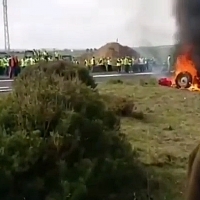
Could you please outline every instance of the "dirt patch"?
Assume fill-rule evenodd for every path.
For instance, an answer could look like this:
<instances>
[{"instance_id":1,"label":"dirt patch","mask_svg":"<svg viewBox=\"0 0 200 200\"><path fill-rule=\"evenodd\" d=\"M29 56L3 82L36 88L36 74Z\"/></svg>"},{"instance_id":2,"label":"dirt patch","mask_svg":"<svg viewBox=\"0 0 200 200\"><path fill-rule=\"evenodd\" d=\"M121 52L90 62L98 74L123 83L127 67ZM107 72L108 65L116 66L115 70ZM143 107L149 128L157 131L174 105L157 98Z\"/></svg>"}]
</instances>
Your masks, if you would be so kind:
<instances>
[{"instance_id":1,"label":"dirt patch","mask_svg":"<svg viewBox=\"0 0 200 200\"><path fill-rule=\"evenodd\" d=\"M124 46L116 42L111 42L113 43L108 43L105 45L101 47L95 51L91 52L87 52L82 55L81 58L87 59L92 57L93 55L96 58L105 57L118 58L127 56L134 57L138 57L139 55L139 53L135 51L135 50L130 47L126 46Z\"/></svg>"},{"instance_id":2,"label":"dirt patch","mask_svg":"<svg viewBox=\"0 0 200 200\"><path fill-rule=\"evenodd\" d=\"M136 51L131 48L127 46L124 46L118 43L107 43L107 44L99 48L94 54L95 57L110 57L115 58L127 56L133 57L131 56L137 57L139 55Z\"/></svg>"}]
</instances>

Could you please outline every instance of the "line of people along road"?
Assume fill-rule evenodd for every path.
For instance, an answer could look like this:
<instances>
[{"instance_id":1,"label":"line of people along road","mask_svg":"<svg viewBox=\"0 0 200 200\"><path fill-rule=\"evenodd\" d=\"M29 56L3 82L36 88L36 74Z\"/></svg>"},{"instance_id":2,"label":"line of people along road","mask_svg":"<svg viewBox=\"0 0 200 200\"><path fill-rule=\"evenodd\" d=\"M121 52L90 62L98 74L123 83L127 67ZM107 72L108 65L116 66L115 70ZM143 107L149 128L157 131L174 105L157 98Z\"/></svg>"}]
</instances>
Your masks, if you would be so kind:
<instances>
[{"instance_id":1,"label":"line of people along road","mask_svg":"<svg viewBox=\"0 0 200 200\"><path fill-rule=\"evenodd\" d=\"M156 66L156 62L154 58L150 59L149 59L142 57L137 58L125 56L126 57L116 58L112 59L114 58L107 57L97 58L93 57L90 59L85 59L83 63L91 72L110 72L112 71L122 73L120 72L131 73L141 73L148 72L152 71L152 66ZM10 79L11 78L18 75L22 69L29 66L39 62L44 61L48 62L56 60L69 60L74 63L78 65L81 64L82 61L69 56L69 54L66 58L60 55L56 52L53 53L55 54L50 54L46 51L42 51L44 52L36 52L30 55L26 55L22 58L21 59L16 56L7 56L0 58L0 75L8 75Z\"/></svg>"}]
</instances>

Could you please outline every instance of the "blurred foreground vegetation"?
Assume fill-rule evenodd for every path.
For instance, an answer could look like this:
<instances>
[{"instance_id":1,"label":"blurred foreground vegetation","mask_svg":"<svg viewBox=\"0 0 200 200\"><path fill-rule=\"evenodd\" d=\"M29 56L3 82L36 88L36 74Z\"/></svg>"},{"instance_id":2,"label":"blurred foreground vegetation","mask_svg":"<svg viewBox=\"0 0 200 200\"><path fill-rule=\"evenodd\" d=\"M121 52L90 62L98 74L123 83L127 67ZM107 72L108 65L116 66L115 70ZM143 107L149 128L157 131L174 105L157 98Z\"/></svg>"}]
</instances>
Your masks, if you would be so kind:
<instances>
[{"instance_id":1,"label":"blurred foreground vegetation","mask_svg":"<svg viewBox=\"0 0 200 200\"><path fill-rule=\"evenodd\" d=\"M132 83L115 80L97 87L95 82L86 69L63 61L48 63L42 63L25 69L15 81L13 92L1 98L0 107L0 195L3 200L96 200L149 200L151 196L155 200L173 199L178 200L182 199L180 192L184 178L187 153L181 154L176 151L184 142L178 132L178 123L183 117L178 119L178 114L166 121L165 115L169 118L173 110L166 109L169 99L175 98L175 93L171 93L167 100L163 96L167 96L166 92L157 86L153 78L147 82L141 79L138 83ZM172 108L180 112L178 104ZM179 93L179 105L181 98ZM173 145L173 150L169 145ZM187 148L190 149L192 145Z\"/></svg>"}]
</instances>

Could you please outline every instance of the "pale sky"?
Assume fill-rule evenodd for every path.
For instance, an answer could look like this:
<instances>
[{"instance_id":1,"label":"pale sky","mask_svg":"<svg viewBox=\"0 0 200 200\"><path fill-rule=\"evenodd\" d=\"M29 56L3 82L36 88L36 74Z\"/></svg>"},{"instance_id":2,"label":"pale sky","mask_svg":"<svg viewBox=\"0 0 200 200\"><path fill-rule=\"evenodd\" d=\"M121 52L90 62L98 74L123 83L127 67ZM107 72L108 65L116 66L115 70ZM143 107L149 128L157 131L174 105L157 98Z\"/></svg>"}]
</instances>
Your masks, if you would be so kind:
<instances>
[{"instance_id":1,"label":"pale sky","mask_svg":"<svg viewBox=\"0 0 200 200\"><path fill-rule=\"evenodd\" d=\"M88 0L8 0L9 27L10 35L11 48L69 48L73 49L82 48L98 48L108 42L116 41L117 37L121 44L130 46L151 45L157 45L172 44L175 31L174 21L171 15L172 6L171 4L172 0ZM0 49L4 48L3 19L3 13L1 8L0 13L1 18L0 25Z\"/></svg>"}]
</instances>

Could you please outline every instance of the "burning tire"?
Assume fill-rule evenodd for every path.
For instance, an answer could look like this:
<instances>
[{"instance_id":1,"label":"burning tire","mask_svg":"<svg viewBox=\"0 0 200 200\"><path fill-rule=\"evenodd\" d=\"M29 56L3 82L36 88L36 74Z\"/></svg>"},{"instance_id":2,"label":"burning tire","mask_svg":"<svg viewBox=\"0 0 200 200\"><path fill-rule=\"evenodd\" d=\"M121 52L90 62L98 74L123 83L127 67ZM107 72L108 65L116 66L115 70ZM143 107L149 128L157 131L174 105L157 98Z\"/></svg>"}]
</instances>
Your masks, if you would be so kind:
<instances>
[{"instance_id":1,"label":"burning tire","mask_svg":"<svg viewBox=\"0 0 200 200\"><path fill-rule=\"evenodd\" d=\"M178 88L182 88L186 89L190 87L192 83L193 79L192 81L192 77L190 73L186 72L182 72L178 74L175 81Z\"/></svg>"}]
</instances>

